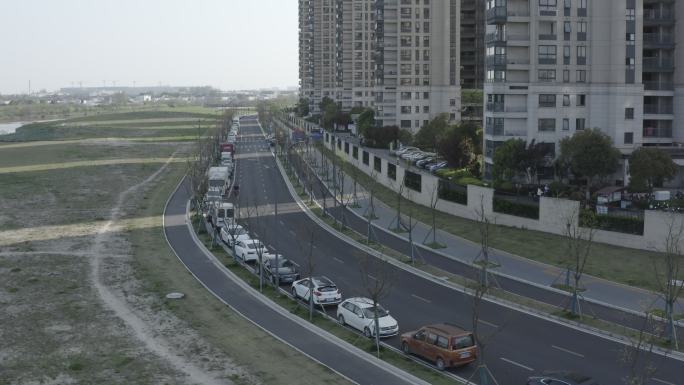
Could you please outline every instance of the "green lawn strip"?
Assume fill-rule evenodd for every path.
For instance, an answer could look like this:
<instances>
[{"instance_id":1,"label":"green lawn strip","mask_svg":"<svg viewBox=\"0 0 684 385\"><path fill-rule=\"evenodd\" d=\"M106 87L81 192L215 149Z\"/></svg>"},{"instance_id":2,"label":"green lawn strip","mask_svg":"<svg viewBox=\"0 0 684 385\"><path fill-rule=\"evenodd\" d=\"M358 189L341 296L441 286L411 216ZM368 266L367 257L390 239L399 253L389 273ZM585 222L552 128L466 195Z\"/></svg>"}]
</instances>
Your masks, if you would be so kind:
<instances>
[{"instance_id":1,"label":"green lawn strip","mask_svg":"<svg viewBox=\"0 0 684 385\"><path fill-rule=\"evenodd\" d=\"M432 384L460 384L460 383L425 366L402 354L383 347L381 351L381 359ZM339 326L337 322L315 312L312 323L356 347L372 354L376 353L374 342L347 328ZM247 270L220 247L211 248L211 239L206 232L201 232L197 235L207 248L211 250L218 259L232 272L255 289L259 290L259 280L258 276ZM295 300L280 291L276 291L266 280L263 284L262 294L293 314L308 321L309 317L308 309L305 304Z\"/></svg>"},{"instance_id":2,"label":"green lawn strip","mask_svg":"<svg viewBox=\"0 0 684 385\"><path fill-rule=\"evenodd\" d=\"M663 255L659 253L633 249L598 243L594 243L585 270L587 274L628 285L656 291L658 287L656 282L654 264L663 264ZM513 254L562 268L567 268L567 262L563 256L567 253L566 238L548 233L497 225L491 227L490 243L492 247ZM474 242L479 242L479 230L475 221L437 211L436 218L436 227L442 230ZM367 190L374 189L375 198L396 210L397 205L397 193L375 181L363 172L357 172L359 184ZM424 223L432 223L431 209L402 199L402 213L407 213L411 210L415 218ZM349 174L353 165L339 158L341 167ZM333 154L329 149L320 148L328 158ZM680 272L679 278L684 280L684 270Z\"/></svg>"}]
</instances>

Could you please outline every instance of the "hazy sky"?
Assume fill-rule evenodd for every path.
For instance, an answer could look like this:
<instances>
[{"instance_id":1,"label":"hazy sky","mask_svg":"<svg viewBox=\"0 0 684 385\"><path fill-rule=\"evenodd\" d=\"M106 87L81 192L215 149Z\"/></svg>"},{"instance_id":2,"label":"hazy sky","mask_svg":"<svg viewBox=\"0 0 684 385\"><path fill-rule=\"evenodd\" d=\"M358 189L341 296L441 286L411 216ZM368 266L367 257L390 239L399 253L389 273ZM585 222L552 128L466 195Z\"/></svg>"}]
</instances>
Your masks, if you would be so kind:
<instances>
[{"instance_id":1,"label":"hazy sky","mask_svg":"<svg viewBox=\"0 0 684 385\"><path fill-rule=\"evenodd\" d=\"M296 86L298 77L297 0L0 0L0 93L26 93L30 79L33 90L42 89L54 90L83 82L83 86L101 86L104 80L109 87L116 81L117 86L148 85L209 85L224 89L234 89Z\"/></svg>"}]
</instances>

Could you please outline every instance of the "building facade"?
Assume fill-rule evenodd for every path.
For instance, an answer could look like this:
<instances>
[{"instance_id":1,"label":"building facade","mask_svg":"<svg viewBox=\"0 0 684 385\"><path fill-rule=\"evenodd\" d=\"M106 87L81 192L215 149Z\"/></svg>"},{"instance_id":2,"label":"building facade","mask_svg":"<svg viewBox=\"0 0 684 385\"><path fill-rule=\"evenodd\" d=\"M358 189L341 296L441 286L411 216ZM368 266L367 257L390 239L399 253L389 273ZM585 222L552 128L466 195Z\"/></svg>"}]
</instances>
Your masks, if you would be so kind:
<instances>
[{"instance_id":1,"label":"building facade","mask_svg":"<svg viewBox=\"0 0 684 385\"><path fill-rule=\"evenodd\" d=\"M626 156L639 146L658 145L671 146L684 135L684 121L676 119L684 108L682 93L684 57L681 49L675 50L677 41L684 38L681 27L684 5L671 0L487 0L486 21L487 26L486 45L485 108L484 116L485 132L484 149L487 175L491 169L493 154L497 147L510 138L518 138L547 144L550 156L555 156L561 139L588 128L598 128L612 138L615 146Z\"/></svg>"},{"instance_id":2,"label":"building facade","mask_svg":"<svg viewBox=\"0 0 684 385\"><path fill-rule=\"evenodd\" d=\"M460 120L460 10L461 0L299 0L300 95L308 99L312 113L319 113L319 104L324 97L333 98L344 111L359 106L373 108L376 112L376 119L380 125L395 125L415 132L426 122L440 114L447 113L453 121Z\"/></svg>"}]
</instances>

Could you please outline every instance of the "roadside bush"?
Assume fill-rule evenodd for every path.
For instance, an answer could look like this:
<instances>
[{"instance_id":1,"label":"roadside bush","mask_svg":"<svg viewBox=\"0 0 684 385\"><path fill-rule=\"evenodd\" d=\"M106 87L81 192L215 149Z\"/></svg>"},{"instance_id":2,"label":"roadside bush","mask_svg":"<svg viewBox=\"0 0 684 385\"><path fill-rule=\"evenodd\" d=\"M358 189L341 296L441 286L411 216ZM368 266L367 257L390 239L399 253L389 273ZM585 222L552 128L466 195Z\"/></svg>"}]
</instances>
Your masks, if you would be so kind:
<instances>
[{"instance_id":1,"label":"roadside bush","mask_svg":"<svg viewBox=\"0 0 684 385\"><path fill-rule=\"evenodd\" d=\"M606 215L599 215L588 209L584 209L580 215L580 226L589 227L594 227L601 230L625 233L628 234L643 235L644 231L644 223L643 219L632 217L622 217Z\"/></svg>"},{"instance_id":2,"label":"roadside bush","mask_svg":"<svg viewBox=\"0 0 684 385\"><path fill-rule=\"evenodd\" d=\"M463 185L467 185L484 186L484 183L480 180L476 178L468 176L467 177L463 177L458 179L456 179L456 183Z\"/></svg>"},{"instance_id":3,"label":"roadside bush","mask_svg":"<svg viewBox=\"0 0 684 385\"><path fill-rule=\"evenodd\" d=\"M441 199L460 204L467 205L467 186L463 185L457 185L452 182L444 180L440 180L439 183L438 197Z\"/></svg>"},{"instance_id":4,"label":"roadside bush","mask_svg":"<svg viewBox=\"0 0 684 385\"><path fill-rule=\"evenodd\" d=\"M493 208L495 212L526 218L535 219L539 219L539 206L520 203L494 197L493 202Z\"/></svg>"},{"instance_id":5,"label":"roadside bush","mask_svg":"<svg viewBox=\"0 0 684 385\"><path fill-rule=\"evenodd\" d=\"M448 168L437 170L435 174L436 176L446 179L452 179L450 180L472 177L472 174L469 169L465 168L460 169Z\"/></svg>"}]
</instances>

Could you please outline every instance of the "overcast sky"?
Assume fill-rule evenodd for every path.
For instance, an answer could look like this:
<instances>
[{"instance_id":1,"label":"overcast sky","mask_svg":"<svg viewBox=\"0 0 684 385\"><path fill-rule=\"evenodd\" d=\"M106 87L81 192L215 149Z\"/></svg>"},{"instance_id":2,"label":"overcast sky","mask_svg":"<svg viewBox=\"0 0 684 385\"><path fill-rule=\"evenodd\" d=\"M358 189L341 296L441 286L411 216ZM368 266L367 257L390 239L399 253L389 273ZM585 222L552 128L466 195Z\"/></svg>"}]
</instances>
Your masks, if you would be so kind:
<instances>
[{"instance_id":1,"label":"overcast sky","mask_svg":"<svg viewBox=\"0 0 684 385\"><path fill-rule=\"evenodd\" d=\"M50 90L77 85L80 80L84 86L111 86L115 80L117 86L148 85L202 86L209 85L226 90L235 89L296 86L298 77L297 0L0 0L0 93L26 93L30 79L33 90L44 89Z\"/></svg>"}]
</instances>

